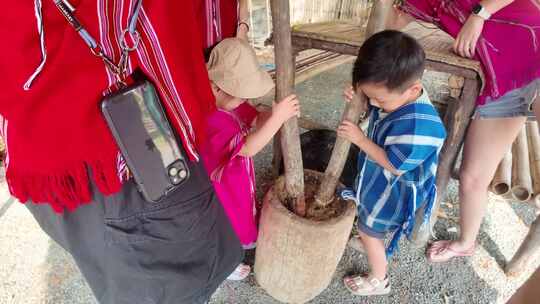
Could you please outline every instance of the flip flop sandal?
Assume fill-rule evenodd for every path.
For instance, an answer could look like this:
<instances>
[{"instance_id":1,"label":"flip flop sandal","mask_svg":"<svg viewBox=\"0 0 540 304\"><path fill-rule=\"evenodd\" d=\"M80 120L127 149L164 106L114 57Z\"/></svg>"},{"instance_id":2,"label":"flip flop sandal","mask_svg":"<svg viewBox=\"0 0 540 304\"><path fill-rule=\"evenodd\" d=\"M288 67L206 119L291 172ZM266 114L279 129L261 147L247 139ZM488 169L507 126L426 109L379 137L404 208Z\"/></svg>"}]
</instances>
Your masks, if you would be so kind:
<instances>
[{"instance_id":1,"label":"flip flop sandal","mask_svg":"<svg viewBox=\"0 0 540 304\"><path fill-rule=\"evenodd\" d=\"M447 262L452 259L458 257L468 257L474 255L476 249L476 245L473 245L470 249L462 251L458 251L451 248L451 241L441 241L433 243L430 247L427 252L427 258L429 262L436 263L442 263Z\"/></svg>"},{"instance_id":2,"label":"flip flop sandal","mask_svg":"<svg viewBox=\"0 0 540 304\"><path fill-rule=\"evenodd\" d=\"M237 266L237 267L229 276L226 280L235 281L239 281L243 280L248 277L251 271L251 267L248 265L242 263Z\"/></svg>"},{"instance_id":3,"label":"flip flop sandal","mask_svg":"<svg viewBox=\"0 0 540 304\"><path fill-rule=\"evenodd\" d=\"M367 276L346 276L343 281L345 286L353 295L362 296L385 295L390 293L391 289L390 284L388 278L386 278L382 281L376 278L371 277ZM355 288L351 287L354 286Z\"/></svg>"}]
</instances>

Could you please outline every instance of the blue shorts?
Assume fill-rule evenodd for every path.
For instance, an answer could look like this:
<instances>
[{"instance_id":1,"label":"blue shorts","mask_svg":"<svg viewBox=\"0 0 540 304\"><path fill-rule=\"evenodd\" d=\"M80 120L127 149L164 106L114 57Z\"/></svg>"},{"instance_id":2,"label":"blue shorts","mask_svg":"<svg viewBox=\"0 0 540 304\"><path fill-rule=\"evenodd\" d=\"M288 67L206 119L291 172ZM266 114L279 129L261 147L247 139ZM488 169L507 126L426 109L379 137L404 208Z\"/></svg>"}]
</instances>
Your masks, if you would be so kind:
<instances>
[{"instance_id":1,"label":"blue shorts","mask_svg":"<svg viewBox=\"0 0 540 304\"><path fill-rule=\"evenodd\" d=\"M362 219L358 218L357 226L358 226L359 231L360 231L371 237L384 240L387 233L389 233L394 231L398 228L395 229L383 232L381 231L377 231L363 223Z\"/></svg>"},{"instance_id":2,"label":"blue shorts","mask_svg":"<svg viewBox=\"0 0 540 304\"><path fill-rule=\"evenodd\" d=\"M486 119L501 118L522 117L526 117L533 120L535 116L532 110L533 103L540 95L540 79L537 79L524 87L510 91L498 99L494 100L488 99L486 104L477 107L473 119Z\"/></svg>"},{"instance_id":3,"label":"blue shorts","mask_svg":"<svg viewBox=\"0 0 540 304\"><path fill-rule=\"evenodd\" d=\"M389 225L386 230L382 231L374 229L365 224L366 219L361 215L363 214L361 205L356 199L356 195L354 191L349 188L344 188L346 189L341 189L338 193L343 199L353 201L357 206L357 224L358 230L371 237L379 239L385 239L387 233L395 232L399 227L398 223L396 221L395 225ZM404 221L404 219L401 220Z\"/></svg>"}]
</instances>

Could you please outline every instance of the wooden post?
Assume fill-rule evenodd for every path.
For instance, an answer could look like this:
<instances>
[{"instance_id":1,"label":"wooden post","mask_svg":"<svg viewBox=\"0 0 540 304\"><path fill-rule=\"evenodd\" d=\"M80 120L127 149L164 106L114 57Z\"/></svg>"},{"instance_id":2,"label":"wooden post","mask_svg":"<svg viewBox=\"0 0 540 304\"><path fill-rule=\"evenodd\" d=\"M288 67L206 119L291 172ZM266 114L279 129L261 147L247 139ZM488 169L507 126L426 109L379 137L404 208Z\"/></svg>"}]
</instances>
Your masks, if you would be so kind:
<instances>
[{"instance_id":1,"label":"wooden post","mask_svg":"<svg viewBox=\"0 0 540 304\"><path fill-rule=\"evenodd\" d=\"M287 96L293 93L295 68L291 37L289 0L271 0L272 17L274 36L274 46L276 69L276 102L278 102ZM305 216L306 209L304 195L304 182L303 167L297 118L292 118L284 124L280 131L281 148L285 166L285 178L286 190L290 198L294 200L293 206L294 212L300 216Z\"/></svg>"},{"instance_id":2,"label":"wooden post","mask_svg":"<svg viewBox=\"0 0 540 304\"><path fill-rule=\"evenodd\" d=\"M525 202L531 198L532 192L532 184L529 160L529 156L527 138L525 128L524 126L513 144L512 151L512 185L511 189L513 197L518 201Z\"/></svg>"},{"instance_id":3,"label":"wooden post","mask_svg":"<svg viewBox=\"0 0 540 304\"><path fill-rule=\"evenodd\" d=\"M532 267L531 262L535 260L540 254L540 217L537 217L535 221L533 222L525 239L520 246L518 250L506 267L505 272L507 276L517 277L521 274L526 270Z\"/></svg>"},{"instance_id":4,"label":"wooden post","mask_svg":"<svg viewBox=\"0 0 540 304\"><path fill-rule=\"evenodd\" d=\"M375 0L370 13L368 22L366 30L366 39L372 35L376 33L385 29L387 24L387 18L389 14L390 10L392 10L394 1L392 0Z\"/></svg>"},{"instance_id":5,"label":"wooden post","mask_svg":"<svg viewBox=\"0 0 540 304\"><path fill-rule=\"evenodd\" d=\"M480 89L479 85L480 83L478 79L466 79L461 99L450 104L445 116L445 123L447 130L447 136L440 154L437 175L437 200L433 207L429 225L429 229L415 229L413 233L412 240L413 244L418 247L422 247L426 245L436 221L441 200L445 197L449 180L458 154L463 143L475 106L477 97ZM417 212L417 221L423 219L423 208ZM419 227L421 222L417 222L417 227Z\"/></svg>"},{"instance_id":6,"label":"wooden post","mask_svg":"<svg viewBox=\"0 0 540 304\"><path fill-rule=\"evenodd\" d=\"M338 137L334 146L331 157L315 198L316 205L321 206L325 206L332 202L339 179L343 171L348 155L351 143L348 140ZM387 17L393 5L393 0L376 0L370 14L366 31L366 39L376 33L385 29ZM367 98L362 93L359 97L358 93L355 99L348 104L345 109L342 117L342 121L346 120L357 123L362 113L366 111Z\"/></svg>"}]
</instances>

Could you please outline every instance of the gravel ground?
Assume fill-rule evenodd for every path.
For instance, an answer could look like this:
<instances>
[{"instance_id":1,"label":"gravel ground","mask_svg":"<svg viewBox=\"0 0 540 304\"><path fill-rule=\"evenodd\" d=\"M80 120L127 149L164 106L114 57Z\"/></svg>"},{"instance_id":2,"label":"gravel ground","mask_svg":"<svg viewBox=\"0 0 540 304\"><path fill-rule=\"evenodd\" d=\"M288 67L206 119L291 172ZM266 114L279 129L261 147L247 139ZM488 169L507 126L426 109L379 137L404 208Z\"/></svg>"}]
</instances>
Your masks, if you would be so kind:
<instances>
[{"instance_id":1,"label":"gravel ground","mask_svg":"<svg viewBox=\"0 0 540 304\"><path fill-rule=\"evenodd\" d=\"M329 287L319 296L309 303L419 303L504 303L528 274L522 278L508 280L501 269L517 249L534 217L534 209L527 204L509 203L494 196L490 196L487 215L482 226L478 253L473 258L456 260L444 265L430 265L425 259L422 250L413 248L405 239L401 241L400 250L391 262L390 275L393 290L389 296L375 297L367 299L350 296L341 283L341 279L345 274L368 271L366 258L351 250L347 249ZM0 304L18 304L67 303L80 304L95 303L90 291L70 257L57 245L45 236L24 206L17 203L12 204L3 182L0 186ZM350 65L343 65L320 75L300 85L297 90L302 102L302 109L305 116L335 127L342 112L341 91L350 76ZM246 282L225 282L213 297L211 304L277 303L256 284L252 275ZM458 200L456 195L457 183L451 183L448 197L441 206L444 216L435 227L437 237L455 237L457 233ZM269 146L256 159L259 196L267 189L271 181L269 170L271 157ZM448 95L444 85L445 75L430 73L426 76L426 87L439 99ZM253 251L247 254L247 262L253 263ZM540 262L530 266L531 272Z\"/></svg>"}]
</instances>

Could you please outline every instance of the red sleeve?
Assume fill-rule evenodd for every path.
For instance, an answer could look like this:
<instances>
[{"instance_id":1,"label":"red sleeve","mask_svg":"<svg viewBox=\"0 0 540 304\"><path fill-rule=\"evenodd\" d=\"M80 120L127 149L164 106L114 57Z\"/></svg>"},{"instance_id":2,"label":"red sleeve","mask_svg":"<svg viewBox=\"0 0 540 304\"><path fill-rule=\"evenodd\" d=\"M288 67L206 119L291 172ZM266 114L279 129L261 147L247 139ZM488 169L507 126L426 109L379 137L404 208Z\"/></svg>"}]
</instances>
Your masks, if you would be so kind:
<instances>
[{"instance_id":1,"label":"red sleeve","mask_svg":"<svg viewBox=\"0 0 540 304\"><path fill-rule=\"evenodd\" d=\"M200 37L201 37L201 52L208 47L207 42L208 37L207 36L207 17L206 0L194 0L193 2L194 8L193 6L194 11L195 19Z\"/></svg>"},{"instance_id":2,"label":"red sleeve","mask_svg":"<svg viewBox=\"0 0 540 304\"><path fill-rule=\"evenodd\" d=\"M417 19L430 23L434 23L436 15L435 7L437 6L437 2L440 3L440 0L404 0L400 8L401 10Z\"/></svg>"},{"instance_id":3,"label":"red sleeve","mask_svg":"<svg viewBox=\"0 0 540 304\"><path fill-rule=\"evenodd\" d=\"M147 31L141 31L143 38L147 38L146 32L155 33L152 37L148 37L149 42L144 45L150 54L164 55L165 60L161 59L151 62L150 67L156 69L164 88L170 87L166 84L175 83L174 89L168 90L168 95L172 97L178 95L189 120L186 127L188 131L192 129L195 134L195 140L198 145L204 140L204 120L215 108L215 100L211 90L203 54L198 46L202 45L199 24L194 16L195 9L191 1L148 1L144 7L150 21L154 26ZM179 107L176 101L172 106L164 104L169 113L174 112L174 107ZM159 45L163 48L161 52L153 50L152 45ZM145 65L140 63L147 74L151 74L152 70L145 69ZM180 126L173 124L181 135ZM165 61L169 65L164 69Z\"/></svg>"},{"instance_id":4,"label":"red sleeve","mask_svg":"<svg viewBox=\"0 0 540 304\"><path fill-rule=\"evenodd\" d=\"M238 20L238 0L220 0L220 15L221 21L222 39L228 38L236 36L236 32Z\"/></svg>"}]
</instances>

